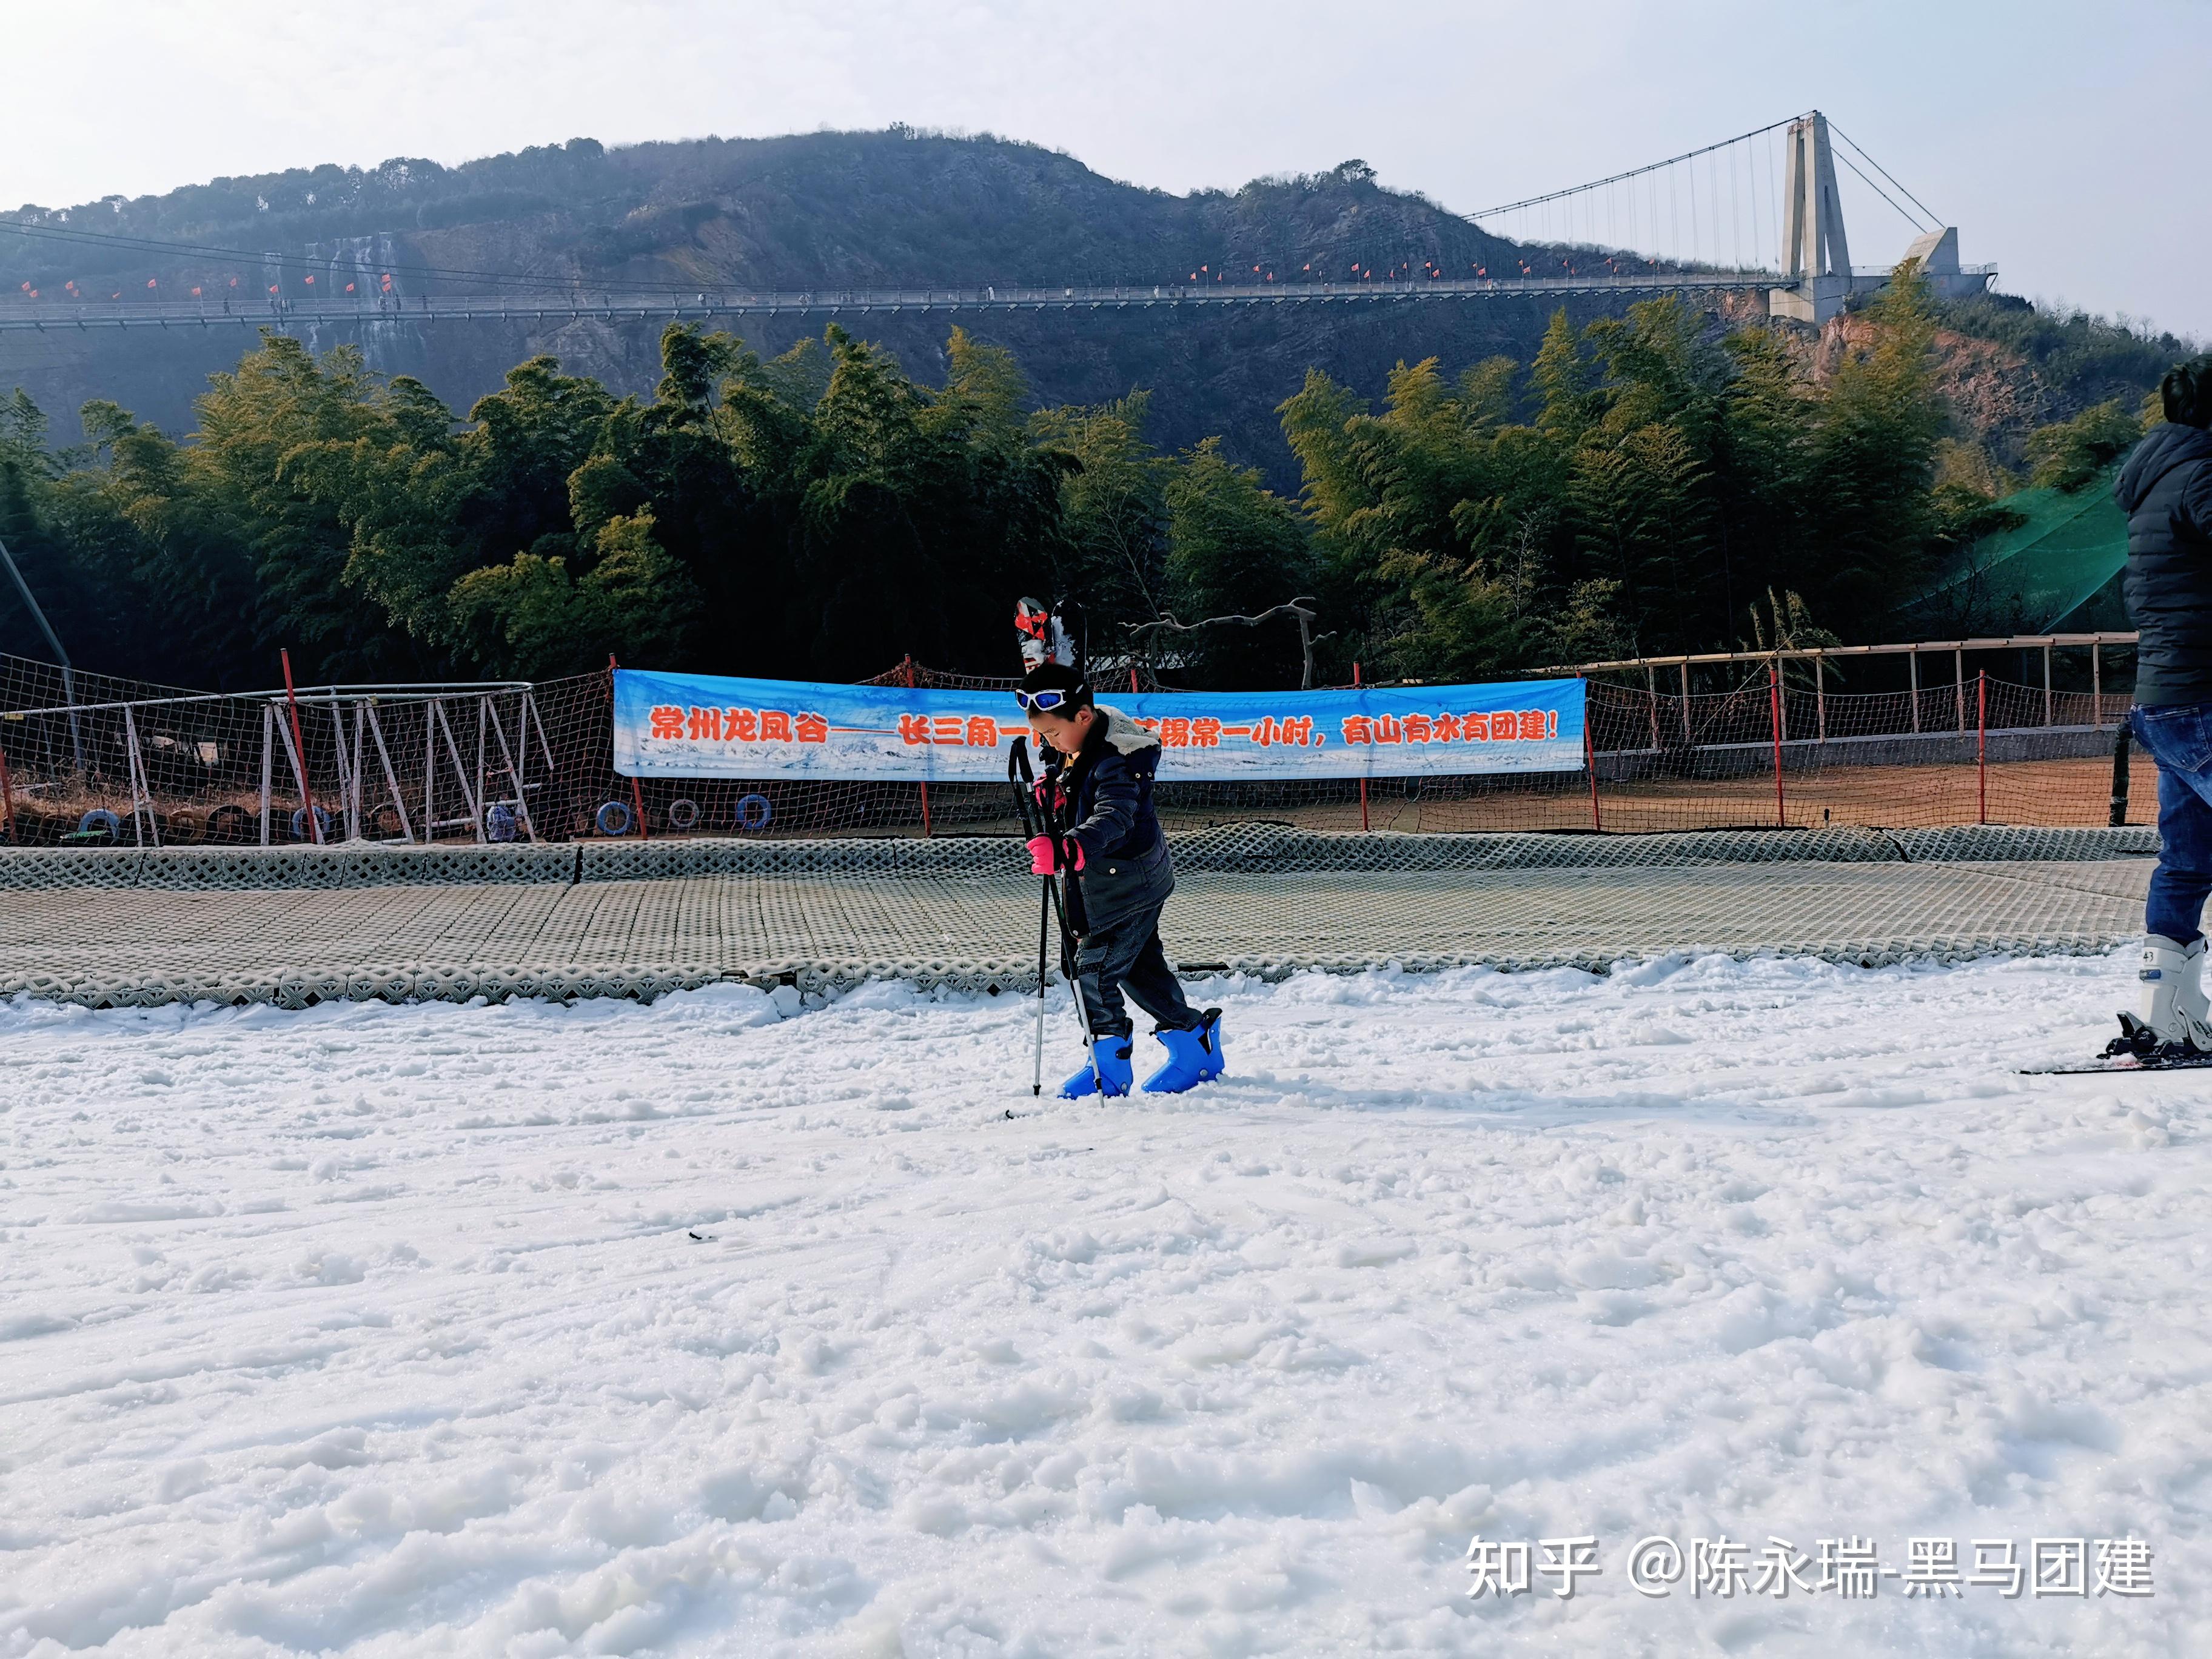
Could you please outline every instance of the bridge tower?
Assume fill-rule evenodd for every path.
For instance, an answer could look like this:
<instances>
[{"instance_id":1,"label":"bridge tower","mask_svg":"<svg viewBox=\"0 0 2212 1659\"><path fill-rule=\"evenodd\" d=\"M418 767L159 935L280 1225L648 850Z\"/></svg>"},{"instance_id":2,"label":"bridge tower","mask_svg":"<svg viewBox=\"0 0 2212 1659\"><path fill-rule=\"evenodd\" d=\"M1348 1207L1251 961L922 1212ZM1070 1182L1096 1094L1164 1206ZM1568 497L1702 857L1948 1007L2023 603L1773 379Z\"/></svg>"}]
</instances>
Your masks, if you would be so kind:
<instances>
[{"instance_id":1,"label":"bridge tower","mask_svg":"<svg viewBox=\"0 0 2212 1659\"><path fill-rule=\"evenodd\" d=\"M1887 283L1887 270L1852 274L1827 120L1817 110L1790 123L1785 143L1785 185L1782 212L1781 267L1790 286L1769 289L1769 315L1821 325L1843 309L1851 293L1877 290ZM1934 292L1944 297L1966 297L1985 291L1996 273L1995 266L1961 266L1957 228L1939 225L1917 235L1904 256L1917 260ZM1923 205L1898 187L1916 207Z\"/></svg>"},{"instance_id":2,"label":"bridge tower","mask_svg":"<svg viewBox=\"0 0 2212 1659\"><path fill-rule=\"evenodd\" d=\"M1770 289L1770 314L1820 325L1839 312L1851 290L1851 270L1827 121L1817 110L1790 123L1785 142L1785 185L1782 216L1781 269L1793 287Z\"/></svg>"}]
</instances>

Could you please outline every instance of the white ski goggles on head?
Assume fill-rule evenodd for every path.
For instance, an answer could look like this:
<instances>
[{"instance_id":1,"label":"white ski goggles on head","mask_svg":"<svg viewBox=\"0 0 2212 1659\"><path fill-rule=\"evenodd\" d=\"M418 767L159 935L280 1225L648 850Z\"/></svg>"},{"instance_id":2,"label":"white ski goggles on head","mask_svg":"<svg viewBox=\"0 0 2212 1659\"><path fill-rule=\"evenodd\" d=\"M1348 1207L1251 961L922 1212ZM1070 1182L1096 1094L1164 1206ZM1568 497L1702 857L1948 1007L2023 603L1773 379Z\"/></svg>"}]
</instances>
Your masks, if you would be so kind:
<instances>
[{"instance_id":1,"label":"white ski goggles on head","mask_svg":"<svg viewBox=\"0 0 2212 1659\"><path fill-rule=\"evenodd\" d=\"M1048 713L1062 708L1079 695L1076 691L1056 689L1048 689L1032 692L1017 690L1014 694L1018 705L1026 712Z\"/></svg>"}]
</instances>

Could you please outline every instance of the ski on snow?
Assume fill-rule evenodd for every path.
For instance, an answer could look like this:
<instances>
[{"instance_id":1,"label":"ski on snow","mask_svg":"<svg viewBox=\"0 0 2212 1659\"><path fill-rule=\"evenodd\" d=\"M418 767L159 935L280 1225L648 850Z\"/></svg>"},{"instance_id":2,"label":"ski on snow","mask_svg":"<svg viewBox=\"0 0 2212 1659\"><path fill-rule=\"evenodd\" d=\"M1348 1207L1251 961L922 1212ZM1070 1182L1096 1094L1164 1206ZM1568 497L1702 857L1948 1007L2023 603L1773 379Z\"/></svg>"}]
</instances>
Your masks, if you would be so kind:
<instances>
[{"instance_id":1,"label":"ski on snow","mask_svg":"<svg viewBox=\"0 0 2212 1659\"><path fill-rule=\"evenodd\" d=\"M2166 1072L2203 1068L2212 1065L2212 1054L2197 1050L2191 1043L2162 1042L2138 1016L2124 1012L2118 1016L2123 1035L2108 1044L2102 1055L2083 1063L2020 1068L2019 1075L2075 1075Z\"/></svg>"},{"instance_id":2,"label":"ski on snow","mask_svg":"<svg viewBox=\"0 0 2212 1659\"><path fill-rule=\"evenodd\" d=\"M2084 1063L2020 1068L2019 1075L2069 1075L2136 1073L2154 1073L2212 1067L2212 1054L2166 1060L2148 1060L2131 1054L2104 1058Z\"/></svg>"}]
</instances>

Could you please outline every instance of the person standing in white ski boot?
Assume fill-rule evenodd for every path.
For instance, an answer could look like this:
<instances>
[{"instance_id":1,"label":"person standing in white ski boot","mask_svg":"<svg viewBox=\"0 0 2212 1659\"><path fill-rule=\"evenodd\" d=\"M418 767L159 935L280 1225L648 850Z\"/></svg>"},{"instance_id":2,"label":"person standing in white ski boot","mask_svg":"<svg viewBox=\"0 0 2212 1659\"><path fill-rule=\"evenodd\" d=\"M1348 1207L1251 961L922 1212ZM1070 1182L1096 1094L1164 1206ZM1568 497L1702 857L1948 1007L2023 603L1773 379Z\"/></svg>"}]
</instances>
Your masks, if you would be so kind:
<instances>
[{"instance_id":1,"label":"person standing in white ski boot","mask_svg":"<svg viewBox=\"0 0 2212 1659\"><path fill-rule=\"evenodd\" d=\"M1072 871L1074 879L1066 883L1069 926L1079 939L1075 971L1092 1042L1092 1055L1061 1089L1062 1098L1127 1095L1133 1078L1133 1025L1123 1000L1124 990L1156 1021L1155 1036L1168 1051L1168 1062L1146 1079L1146 1093L1180 1092L1222 1074L1221 1010L1193 1011L1164 954L1158 922L1175 884L1170 853L1152 803L1153 780L1162 752L1158 738L1121 711L1097 705L1076 668L1049 661L1026 672L1017 697L1041 745L1048 769L1036 786L1051 810L1051 822L1068 826L1060 838L1041 834L1029 842L1034 873L1049 876Z\"/></svg>"},{"instance_id":2,"label":"person standing in white ski boot","mask_svg":"<svg viewBox=\"0 0 2212 1659\"><path fill-rule=\"evenodd\" d=\"M2201 919L2212 887L2212 353L2170 369L2160 386L2166 424L2154 427L2131 453L2114 484L2115 497L2130 522L2124 599L2140 634L2131 732L2158 765L2160 860L2148 894L2140 1015L2120 1014L2123 1035L2106 1051L2156 1065L2212 1058L2212 1031L2202 978L2207 945Z\"/></svg>"}]
</instances>

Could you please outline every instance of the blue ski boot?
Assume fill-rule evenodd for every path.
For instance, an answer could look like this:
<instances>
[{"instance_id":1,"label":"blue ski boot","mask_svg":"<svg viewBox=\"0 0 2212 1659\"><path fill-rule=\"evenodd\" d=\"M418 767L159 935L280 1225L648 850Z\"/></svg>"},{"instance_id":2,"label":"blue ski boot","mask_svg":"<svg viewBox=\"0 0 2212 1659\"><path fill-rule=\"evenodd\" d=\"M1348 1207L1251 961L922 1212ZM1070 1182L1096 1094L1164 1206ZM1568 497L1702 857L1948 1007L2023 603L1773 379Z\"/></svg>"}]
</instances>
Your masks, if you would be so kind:
<instances>
[{"instance_id":1,"label":"blue ski boot","mask_svg":"<svg viewBox=\"0 0 2212 1659\"><path fill-rule=\"evenodd\" d=\"M1061 1087L1060 1098L1075 1099L1102 1092L1107 1097L1124 1097L1130 1091L1133 1078L1131 1039L1127 1036L1100 1036L1092 1042L1093 1061L1069 1078Z\"/></svg>"},{"instance_id":2,"label":"blue ski boot","mask_svg":"<svg viewBox=\"0 0 2212 1659\"><path fill-rule=\"evenodd\" d=\"M1201 1080L1211 1080L1219 1078L1225 1069L1225 1052L1221 1028L1222 1009L1217 1007L1202 1010L1201 1016L1204 1022L1201 1030L1208 1054L1206 1063L1201 1069Z\"/></svg>"},{"instance_id":3,"label":"blue ski boot","mask_svg":"<svg viewBox=\"0 0 2212 1659\"><path fill-rule=\"evenodd\" d=\"M1169 1051L1168 1063L1146 1080L1144 1090L1149 1093L1168 1093L1185 1091L1197 1084L1219 1077L1224 1066L1220 1026L1221 1011L1217 1008L1203 1011L1201 1025L1188 1030L1160 1030L1154 1034Z\"/></svg>"}]
</instances>

